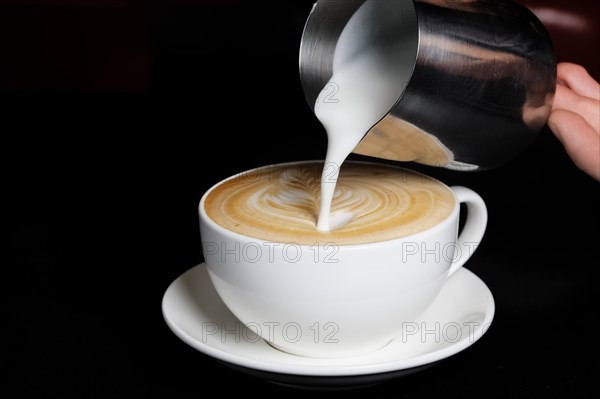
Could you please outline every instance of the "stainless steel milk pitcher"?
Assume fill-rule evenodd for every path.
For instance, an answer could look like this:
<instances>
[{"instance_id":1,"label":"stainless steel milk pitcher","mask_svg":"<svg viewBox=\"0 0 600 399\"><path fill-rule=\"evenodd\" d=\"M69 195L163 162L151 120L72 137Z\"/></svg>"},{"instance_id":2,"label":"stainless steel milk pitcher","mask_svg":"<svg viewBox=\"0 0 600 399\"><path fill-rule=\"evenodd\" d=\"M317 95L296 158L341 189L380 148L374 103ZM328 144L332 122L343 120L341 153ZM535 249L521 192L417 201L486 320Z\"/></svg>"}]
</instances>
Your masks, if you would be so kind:
<instances>
[{"instance_id":1,"label":"stainless steel milk pitcher","mask_svg":"<svg viewBox=\"0 0 600 399\"><path fill-rule=\"evenodd\" d=\"M318 0L307 21L300 49L300 74L306 98L313 110L319 95L332 77L335 52L339 37L350 19L365 3L372 2L389 13L392 23L374 23L362 39L367 47L381 40L402 40L403 64L396 67L410 70L409 79L397 88L398 100L366 134L354 152L375 157L400 161L411 161L459 170L489 169L509 161L529 145L546 122L552 107L556 81L556 63L551 39L543 25L528 9L512 1L493 0Z\"/></svg>"}]
</instances>

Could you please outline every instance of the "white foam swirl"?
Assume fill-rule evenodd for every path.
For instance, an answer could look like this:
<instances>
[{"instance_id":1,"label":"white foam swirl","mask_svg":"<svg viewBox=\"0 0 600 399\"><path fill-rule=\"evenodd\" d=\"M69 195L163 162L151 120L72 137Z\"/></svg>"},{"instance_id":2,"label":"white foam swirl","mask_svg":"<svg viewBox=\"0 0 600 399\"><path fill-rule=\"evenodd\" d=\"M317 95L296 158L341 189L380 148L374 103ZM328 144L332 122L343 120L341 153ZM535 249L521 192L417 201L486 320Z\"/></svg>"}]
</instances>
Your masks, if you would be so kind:
<instances>
[{"instance_id":1,"label":"white foam swirl","mask_svg":"<svg viewBox=\"0 0 600 399\"><path fill-rule=\"evenodd\" d=\"M308 245L331 242L339 244L351 244L380 241L401 237L424 230L438 223L449 215L454 206L454 197L448 188L436 181L407 170L383 165L347 163L342 168L332 204L332 230L327 232L316 230L320 199L320 175L322 163L303 163L289 166L277 167L270 173L253 174L244 179L234 179L221 184L210 193L205 203L207 213L217 223L229 229L245 235L276 242L292 242Z\"/></svg>"}]
</instances>

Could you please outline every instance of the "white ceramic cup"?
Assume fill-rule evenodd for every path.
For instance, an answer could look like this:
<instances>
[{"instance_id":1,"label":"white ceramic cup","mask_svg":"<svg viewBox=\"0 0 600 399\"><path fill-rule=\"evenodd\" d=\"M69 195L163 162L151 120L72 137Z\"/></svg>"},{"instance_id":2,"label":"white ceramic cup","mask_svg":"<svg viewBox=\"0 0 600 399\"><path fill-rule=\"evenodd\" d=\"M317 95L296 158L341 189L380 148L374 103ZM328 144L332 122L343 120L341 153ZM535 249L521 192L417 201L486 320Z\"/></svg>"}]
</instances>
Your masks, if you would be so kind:
<instances>
[{"instance_id":1,"label":"white ceramic cup","mask_svg":"<svg viewBox=\"0 0 600 399\"><path fill-rule=\"evenodd\" d=\"M429 229L406 237L368 244L344 245L327 244L311 246L271 242L242 235L224 228L209 218L204 207L205 199L214 187L203 196L199 207L201 234L204 255L210 277L220 297L235 316L249 328L278 349L301 356L327 358L345 357L363 354L379 349L401 334L404 326L411 325L434 300L448 277L457 271L470 257L483 237L487 222L487 210L484 202L477 193L465 187L452 187L455 197L455 206L449 217ZM460 203L466 203L468 211L466 223L458 236Z\"/></svg>"}]
</instances>

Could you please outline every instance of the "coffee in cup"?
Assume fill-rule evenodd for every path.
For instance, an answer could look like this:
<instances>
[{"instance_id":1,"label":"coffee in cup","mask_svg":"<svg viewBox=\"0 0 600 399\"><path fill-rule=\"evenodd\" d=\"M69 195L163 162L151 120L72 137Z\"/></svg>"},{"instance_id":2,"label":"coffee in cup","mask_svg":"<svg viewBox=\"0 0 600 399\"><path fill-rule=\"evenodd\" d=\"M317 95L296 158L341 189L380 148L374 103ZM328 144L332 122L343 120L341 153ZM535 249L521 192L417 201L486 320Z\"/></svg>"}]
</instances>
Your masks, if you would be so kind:
<instances>
[{"instance_id":1,"label":"coffee in cup","mask_svg":"<svg viewBox=\"0 0 600 399\"><path fill-rule=\"evenodd\" d=\"M202 198L199 209L203 251L211 280L226 305L245 325L277 348L297 355L327 358L354 356L377 350L402 333L403 326L416 320L434 300L447 278L459 269L473 253L484 233L487 221L487 212L483 200L474 192L463 187L450 188L436 180L416 172L387 165L347 162L341 169L332 206L331 231L316 230L323 162L297 162L260 168L234 176L214 186ZM467 203L468 213L463 232L458 236L460 203Z\"/></svg>"}]
</instances>

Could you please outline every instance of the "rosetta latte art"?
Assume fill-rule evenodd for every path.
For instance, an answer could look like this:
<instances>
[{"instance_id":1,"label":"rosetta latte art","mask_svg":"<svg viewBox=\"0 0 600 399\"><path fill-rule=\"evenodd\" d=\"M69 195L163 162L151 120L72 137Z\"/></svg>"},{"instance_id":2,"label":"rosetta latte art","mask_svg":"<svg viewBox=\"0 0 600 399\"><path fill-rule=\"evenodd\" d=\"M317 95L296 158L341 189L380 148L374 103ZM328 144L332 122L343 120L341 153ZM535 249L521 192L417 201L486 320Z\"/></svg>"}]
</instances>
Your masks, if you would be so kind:
<instances>
[{"instance_id":1,"label":"rosetta latte art","mask_svg":"<svg viewBox=\"0 0 600 399\"><path fill-rule=\"evenodd\" d=\"M407 236L427 229L439 223L450 215L455 206L454 195L444 184L423 175L392 166L348 162L343 165L337 185L332 206L330 231L323 232L316 229L319 212L322 163L307 162L269 167L249 172L226 181L215 187L208 195L205 201L205 210L213 221L229 230L248 236L269 241L308 245L332 243L344 245L383 241Z\"/></svg>"}]
</instances>

